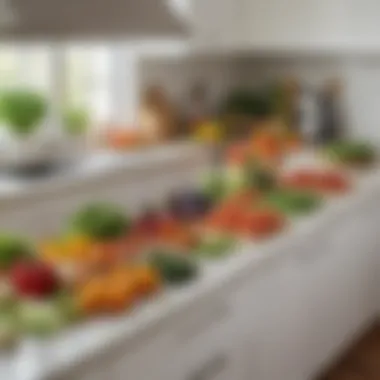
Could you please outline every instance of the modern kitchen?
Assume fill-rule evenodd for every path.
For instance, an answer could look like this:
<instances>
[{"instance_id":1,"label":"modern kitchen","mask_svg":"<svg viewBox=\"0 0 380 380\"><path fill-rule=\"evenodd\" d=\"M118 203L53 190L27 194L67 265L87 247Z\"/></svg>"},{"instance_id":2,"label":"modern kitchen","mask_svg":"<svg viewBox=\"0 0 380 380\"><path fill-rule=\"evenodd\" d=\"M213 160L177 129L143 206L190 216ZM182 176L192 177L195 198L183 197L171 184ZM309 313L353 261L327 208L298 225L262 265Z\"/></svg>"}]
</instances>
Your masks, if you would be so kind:
<instances>
[{"instance_id":1,"label":"modern kitchen","mask_svg":"<svg viewBox=\"0 0 380 380\"><path fill-rule=\"evenodd\" d=\"M380 157L380 95L380 4L373 0L65 0L0 0L0 380L380 380Z\"/></svg>"}]
</instances>

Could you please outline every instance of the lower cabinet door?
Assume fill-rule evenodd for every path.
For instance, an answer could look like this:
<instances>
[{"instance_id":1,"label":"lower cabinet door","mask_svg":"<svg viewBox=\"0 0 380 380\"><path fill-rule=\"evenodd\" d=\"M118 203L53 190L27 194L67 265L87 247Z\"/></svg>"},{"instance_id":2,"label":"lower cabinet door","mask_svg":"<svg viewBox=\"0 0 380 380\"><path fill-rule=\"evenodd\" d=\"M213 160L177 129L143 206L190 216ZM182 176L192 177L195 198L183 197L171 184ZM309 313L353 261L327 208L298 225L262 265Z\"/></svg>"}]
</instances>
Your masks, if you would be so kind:
<instances>
[{"instance_id":1,"label":"lower cabinet door","mask_svg":"<svg viewBox=\"0 0 380 380\"><path fill-rule=\"evenodd\" d=\"M300 310L301 283L297 268L292 261L287 260L285 255L284 259L278 257L271 263L256 272L236 290L236 314L238 339L244 371L243 380L305 380L296 377L299 355L296 349L298 330L302 317Z\"/></svg>"},{"instance_id":2,"label":"lower cabinet door","mask_svg":"<svg viewBox=\"0 0 380 380\"><path fill-rule=\"evenodd\" d=\"M227 295L221 295L220 298L214 297L190 311L182 321L177 326L173 326L173 336L176 342L172 358L172 363L176 370L169 379L174 380L238 380L242 379L239 373L241 369L236 343L235 334L236 325L232 308Z\"/></svg>"},{"instance_id":3,"label":"lower cabinet door","mask_svg":"<svg viewBox=\"0 0 380 380\"><path fill-rule=\"evenodd\" d=\"M299 332L301 339L299 362L300 371L304 372L304 377L308 378L319 371L344 350L346 345L355 333L359 332L375 315L375 310L371 296L371 289L374 283L372 264L373 250L370 240L375 237L368 235L368 216L364 214L363 218L345 221L331 231L326 230L319 238L319 242L309 243L316 251L306 260L300 260L300 271L304 273L303 287L304 291L302 315L304 319Z\"/></svg>"}]
</instances>

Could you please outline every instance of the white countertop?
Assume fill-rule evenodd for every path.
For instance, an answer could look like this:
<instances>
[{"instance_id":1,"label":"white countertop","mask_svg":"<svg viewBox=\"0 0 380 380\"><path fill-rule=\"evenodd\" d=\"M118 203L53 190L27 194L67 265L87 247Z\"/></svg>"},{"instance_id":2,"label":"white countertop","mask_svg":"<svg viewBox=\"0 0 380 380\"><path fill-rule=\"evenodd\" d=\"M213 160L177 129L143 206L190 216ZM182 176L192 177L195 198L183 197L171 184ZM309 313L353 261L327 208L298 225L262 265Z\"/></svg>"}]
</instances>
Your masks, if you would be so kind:
<instances>
[{"instance_id":1,"label":"white countertop","mask_svg":"<svg viewBox=\"0 0 380 380\"><path fill-rule=\"evenodd\" d=\"M36 195L41 195L41 193L56 192L62 189L75 185L86 183L96 179L102 178L122 171L149 168L173 162L179 157L196 157L197 153L206 149L198 144L186 142L178 142L170 144L133 151L129 151L124 153L102 152L92 153L78 161L75 166L67 168L54 175L34 179L24 178L4 174L0 174L0 203L27 198L31 199Z\"/></svg>"},{"instance_id":2,"label":"white countertop","mask_svg":"<svg viewBox=\"0 0 380 380\"><path fill-rule=\"evenodd\" d=\"M327 205L318 212L311 216L295 221L286 232L265 243L256 244L249 242L242 244L234 255L220 262L204 264L200 279L181 289L166 290L149 303L145 303L133 311L118 317L87 322L81 325L65 331L60 335L42 342L34 341L26 342L10 357L0 357L0 379L25 380L38 380L47 378L52 374L56 374L103 350L121 339L125 342L133 338L138 338L140 334L150 328L156 327L184 310L188 306L201 299L220 287L231 281L241 278L244 274L251 275L273 260L285 259L283 247L314 232L317 228L325 228L332 221L342 217L346 211L351 212L355 206L368 197L380 188L379 168L358 177L357 189L346 196L332 199Z\"/></svg>"}]
</instances>

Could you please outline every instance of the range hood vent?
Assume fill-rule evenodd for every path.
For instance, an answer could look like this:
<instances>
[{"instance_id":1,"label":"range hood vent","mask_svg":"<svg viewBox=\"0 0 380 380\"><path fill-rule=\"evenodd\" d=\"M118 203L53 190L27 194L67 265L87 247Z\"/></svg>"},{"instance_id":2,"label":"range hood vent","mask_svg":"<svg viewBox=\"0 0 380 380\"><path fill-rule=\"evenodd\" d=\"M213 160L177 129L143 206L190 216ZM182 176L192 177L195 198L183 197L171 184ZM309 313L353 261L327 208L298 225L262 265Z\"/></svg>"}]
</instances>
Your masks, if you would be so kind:
<instances>
[{"instance_id":1,"label":"range hood vent","mask_svg":"<svg viewBox=\"0 0 380 380\"><path fill-rule=\"evenodd\" d=\"M48 40L63 39L144 38L182 37L186 35L186 26L184 21L176 11L175 3L171 0L26 0L0 0L0 39L20 39L24 40L37 39Z\"/></svg>"}]
</instances>

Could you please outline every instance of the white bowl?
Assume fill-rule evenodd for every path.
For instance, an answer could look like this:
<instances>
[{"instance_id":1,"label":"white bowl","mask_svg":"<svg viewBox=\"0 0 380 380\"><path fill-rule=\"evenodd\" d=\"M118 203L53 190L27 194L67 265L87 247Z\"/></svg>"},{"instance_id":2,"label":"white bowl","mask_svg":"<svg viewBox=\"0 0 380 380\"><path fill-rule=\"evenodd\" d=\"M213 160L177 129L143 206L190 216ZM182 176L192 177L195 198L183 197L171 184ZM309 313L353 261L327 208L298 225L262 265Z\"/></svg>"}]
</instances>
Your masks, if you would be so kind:
<instances>
[{"instance_id":1,"label":"white bowl","mask_svg":"<svg viewBox=\"0 0 380 380\"><path fill-rule=\"evenodd\" d=\"M5 169L10 170L21 170L43 165L53 165L70 160L74 159L85 153L86 149L85 139L66 136L62 133L60 128L44 128L42 127L33 134L29 136L16 136L10 133L7 128L3 128L0 138L0 166Z\"/></svg>"}]
</instances>

